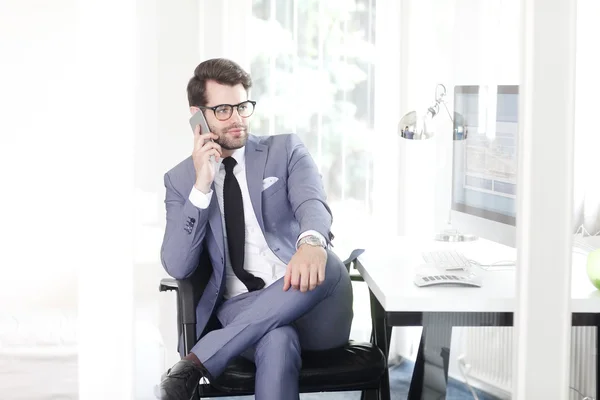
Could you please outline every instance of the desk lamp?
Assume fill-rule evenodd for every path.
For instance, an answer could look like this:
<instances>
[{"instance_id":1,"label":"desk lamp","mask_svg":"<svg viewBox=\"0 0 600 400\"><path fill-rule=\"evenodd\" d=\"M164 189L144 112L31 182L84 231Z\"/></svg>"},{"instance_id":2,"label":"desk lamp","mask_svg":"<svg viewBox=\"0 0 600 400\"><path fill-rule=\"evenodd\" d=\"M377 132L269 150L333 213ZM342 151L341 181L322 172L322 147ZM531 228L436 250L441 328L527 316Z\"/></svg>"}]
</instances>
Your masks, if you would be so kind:
<instances>
[{"instance_id":1,"label":"desk lamp","mask_svg":"<svg viewBox=\"0 0 600 400\"><path fill-rule=\"evenodd\" d=\"M431 121L439 114L440 104L443 105L450 119L453 123L453 140L466 140L465 118L460 113L454 112L454 119L447 106L445 99L447 93L446 88L443 84L436 85L434 104L428 108L423 117L420 117L416 111L411 111L405 114L401 119L398 125L398 133L401 138L411 140L423 140L432 138L435 134L431 129ZM464 242L476 240L476 236L469 234L464 234L459 232L455 229L449 229L435 235L435 240L449 242ZM451 225L451 213L449 210L448 221L448 225Z\"/></svg>"},{"instance_id":2,"label":"desk lamp","mask_svg":"<svg viewBox=\"0 0 600 400\"><path fill-rule=\"evenodd\" d=\"M446 88L443 84L437 84L435 94L435 103L427 109L424 116L420 117L416 111L411 111L405 114L401 119L398 125L398 133L402 138L412 140L420 140L432 138L435 134L430 130L431 120L439 114L440 104L444 105L450 119L454 124L454 140L462 140L464 136L464 119L461 114L455 112L453 119L445 102Z\"/></svg>"}]
</instances>

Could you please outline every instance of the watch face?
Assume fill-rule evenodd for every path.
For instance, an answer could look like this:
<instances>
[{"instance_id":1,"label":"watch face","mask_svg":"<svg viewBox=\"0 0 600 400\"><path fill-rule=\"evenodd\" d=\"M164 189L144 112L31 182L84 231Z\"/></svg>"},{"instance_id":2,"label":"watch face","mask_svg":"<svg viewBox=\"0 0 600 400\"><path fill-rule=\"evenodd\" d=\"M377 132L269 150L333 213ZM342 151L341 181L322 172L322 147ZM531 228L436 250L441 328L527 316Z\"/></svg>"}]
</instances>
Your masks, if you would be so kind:
<instances>
[{"instance_id":1,"label":"watch face","mask_svg":"<svg viewBox=\"0 0 600 400\"><path fill-rule=\"evenodd\" d=\"M316 245L321 246L322 244L320 240L317 237L313 236L308 236L304 238L303 242L312 245Z\"/></svg>"}]
</instances>

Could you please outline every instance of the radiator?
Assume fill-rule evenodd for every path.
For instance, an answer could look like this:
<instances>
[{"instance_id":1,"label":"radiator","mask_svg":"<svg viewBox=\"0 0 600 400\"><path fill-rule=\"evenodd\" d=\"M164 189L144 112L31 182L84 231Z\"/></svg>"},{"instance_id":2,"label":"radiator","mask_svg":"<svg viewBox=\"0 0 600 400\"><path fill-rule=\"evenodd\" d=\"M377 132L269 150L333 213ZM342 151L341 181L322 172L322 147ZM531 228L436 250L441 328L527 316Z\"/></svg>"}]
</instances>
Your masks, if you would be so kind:
<instances>
[{"instance_id":1,"label":"radiator","mask_svg":"<svg viewBox=\"0 0 600 400\"><path fill-rule=\"evenodd\" d=\"M571 356L571 375L570 386L575 388L587 396L593 397L597 399L600 394L596 394L596 359L598 355L596 351L596 341L597 339L596 328L592 327L576 327L572 329ZM572 390L570 400L576 400L581 398L577 393Z\"/></svg>"},{"instance_id":2,"label":"radiator","mask_svg":"<svg viewBox=\"0 0 600 400\"><path fill-rule=\"evenodd\" d=\"M476 386L491 393L505 398L509 397L512 390L512 356L513 330L509 327L484 327L480 328L454 328L453 333L450 373L456 378L461 380L456 359L462 353L470 365L469 380ZM570 386L577 389L586 396L597 398L595 393L596 357L596 327L573 327L572 331L571 350L571 373ZM571 389L569 400L579 400L583 397Z\"/></svg>"}]
</instances>

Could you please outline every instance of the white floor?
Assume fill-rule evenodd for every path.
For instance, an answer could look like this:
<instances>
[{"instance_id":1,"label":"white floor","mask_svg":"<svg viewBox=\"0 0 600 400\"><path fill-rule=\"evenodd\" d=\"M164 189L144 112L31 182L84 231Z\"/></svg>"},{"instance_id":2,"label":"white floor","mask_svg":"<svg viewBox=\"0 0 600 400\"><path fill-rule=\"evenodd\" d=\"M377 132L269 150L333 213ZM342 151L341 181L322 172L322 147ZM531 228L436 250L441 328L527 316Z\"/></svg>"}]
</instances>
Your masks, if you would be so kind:
<instances>
[{"instance_id":1,"label":"white floor","mask_svg":"<svg viewBox=\"0 0 600 400\"><path fill-rule=\"evenodd\" d=\"M76 315L71 312L47 310L43 312L21 312L13 314L3 314L0 321L0 397L4 400L66 400L77 399L78 390L77 383L77 364Z\"/></svg>"}]
</instances>

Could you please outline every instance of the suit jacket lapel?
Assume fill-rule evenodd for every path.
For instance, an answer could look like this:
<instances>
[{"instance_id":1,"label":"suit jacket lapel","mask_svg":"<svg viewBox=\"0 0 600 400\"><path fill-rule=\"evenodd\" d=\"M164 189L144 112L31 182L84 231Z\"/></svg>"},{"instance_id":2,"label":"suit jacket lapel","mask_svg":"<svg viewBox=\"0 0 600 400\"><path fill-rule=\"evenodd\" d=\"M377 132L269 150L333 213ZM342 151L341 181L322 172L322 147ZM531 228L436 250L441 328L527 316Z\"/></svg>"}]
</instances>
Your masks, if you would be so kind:
<instances>
[{"instance_id":1,"label":"suit jacket lapel","mask_svg":"<svg viewBox=\"0 0 600 400\"><path fill-rule=\"evenodd\" d=\"M253 208L259 224L263 232L265 231L264 227L264 223L262 215L262 184L268 151L267 146L259 143L256 137L250 136L246 144L245 154L246 172L247 183L251 201Z\"/></svg>"}]
</instances>

